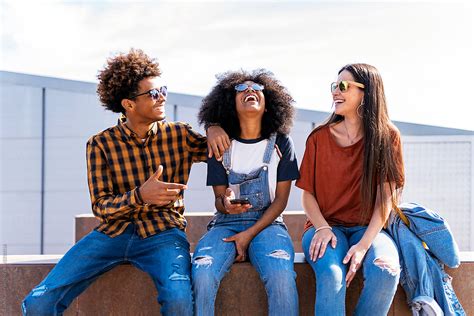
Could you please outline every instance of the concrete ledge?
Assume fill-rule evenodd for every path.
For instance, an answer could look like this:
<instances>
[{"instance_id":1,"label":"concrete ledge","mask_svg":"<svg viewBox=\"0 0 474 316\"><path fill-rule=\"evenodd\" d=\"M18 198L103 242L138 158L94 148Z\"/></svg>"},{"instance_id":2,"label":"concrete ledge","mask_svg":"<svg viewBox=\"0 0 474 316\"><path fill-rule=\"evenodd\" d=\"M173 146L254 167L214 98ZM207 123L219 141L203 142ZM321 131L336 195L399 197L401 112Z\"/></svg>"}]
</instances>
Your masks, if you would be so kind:
<instances>
[{"instance_id":1,"label":"concrete ledge","mask_svg":"<svg viewBox=\"0 0 474 316\"><path fill-rule=\"evenodd\" d=\"M159 315L159 305L156 300L157 292L151 279L147 274L130 265L121 265L103 275L72 303L64 315ZM0 315L19 315L21 311L21 301L47 274L61 257L61 255L5 256L0 267ZM266 293L263 284L254 268L248 263L234 264L230 272L222 281L216 301L216 315L267 315ZM315 283L314 273L311 268L305 261L301 248L301 238L305 217L303 211L284 212L285 220L294 243L297 254L295 258L295 267L300 305L300 315L314 315ZM474 256L474 252L461 252L462 265L457 269L446 269L453 278L453 285L461 303L466 311L467 315L474 315ZM208 213L191 213L187 215L188 223L187 235L193 252L196 243L206 230L207 225L213 214ZM76 241L95 228L98 222L92 215L81 215L76 217ZM363 280L359 272L348 291L346 301L346 309L348 314L352 313L363 285ZM406 303L406 297L403 289L399 286L389 313L390 316L411 314Z\"/></svg>"},{"instance_id":2,"label":"concrete ledge","mask_svg":"<svg viewBox=\"0 0 474 316\"><path fill-rule=\"evenodd\" d=\"M103 275L95 282L71 304L65 315L159 315L159 305L156 300L157 292L151 279L147 274L130 265L121 265ZM5 263L0 265L2 280L0 287L0 302L4 302L5 310L1 311L0 315L18 315L22 312L20 306L22 300L29 292L35 286L43 279L61 257L60 255L46 255L44 256L13 256L4 258ZM216 304L216 315L265 315L267 310L265 289L255 269L248 263L234 264L230 272L223 280L218 293ZM461 257L471 261L464 261L458 269L446 269L453 278L453 285L462 305L468 315L474 314L474 268L473 253L463 253ZM304 260L304 254L298 253L295 259L295 267L300 304L300 315L314 315L315 283L314 274L311 268ZM363 283L362 277L359 273L348 290L346 302L348 315L352 313L360 293ZM403 289L399 286L388 316L410 315Z\"/></svg>"}]
</instances>

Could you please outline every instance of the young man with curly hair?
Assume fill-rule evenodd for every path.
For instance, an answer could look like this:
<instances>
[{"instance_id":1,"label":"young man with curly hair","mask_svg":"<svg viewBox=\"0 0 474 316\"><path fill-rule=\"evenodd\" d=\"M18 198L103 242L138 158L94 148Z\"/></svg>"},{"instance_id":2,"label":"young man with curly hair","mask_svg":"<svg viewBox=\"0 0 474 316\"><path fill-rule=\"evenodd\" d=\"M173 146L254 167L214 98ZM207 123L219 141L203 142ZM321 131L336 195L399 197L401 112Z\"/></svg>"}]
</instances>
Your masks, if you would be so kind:
<instances>
[{"instance_id":1,"label":"young man with curly hair","mask_svg":"<svg viewBox=\"0 0 474 316\"><path fill-rule=\"evenodd\" d=\"M206 160L207 146L206 137L196 132L187 124L179 122L166 122L165 117L165 104L168 91L162 80L159 64L140 50L132 50L127 54L120 54L108 60L106 66L98 75L99 82L97 91L101 102L106 109L123 114L117 125L92 136L87 143L87 158L88 180L93 213L100 221L99 226L70 249L49 274L23 301L23 313L27 315L61 315L71 302L100 275L122 263L130 263L149 274L153 280L158 291L158 301L163 315L193 315L193 302L190 278L190 262L189 245L184 232L186 221L183 215L184 207L183 196L192 163ZM222 142L214 142L214 148L225 147L226 137L223 132L215 131L216 138Z\"/></svg>"}]
</instances>

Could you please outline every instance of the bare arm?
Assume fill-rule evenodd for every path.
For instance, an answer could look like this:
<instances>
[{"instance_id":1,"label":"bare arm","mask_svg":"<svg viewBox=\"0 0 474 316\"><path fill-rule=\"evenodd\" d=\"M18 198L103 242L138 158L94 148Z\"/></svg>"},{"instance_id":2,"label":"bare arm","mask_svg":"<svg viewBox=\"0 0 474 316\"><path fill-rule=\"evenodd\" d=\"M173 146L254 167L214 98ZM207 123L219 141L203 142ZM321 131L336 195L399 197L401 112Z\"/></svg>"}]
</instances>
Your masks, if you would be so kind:
<instances>
[{"instance_id":1,"label":"bare arm","mask_svg":"<svg viewBox=\"0 0 474 316\"><path fill-rule=\"evenodd\" d=\"M374 211L368 226L363 236L359 242L350 248L343 261L344 265L350 261L350 267L346 277L347 287L350 284L361 264L366 253L377 235L381 231L389 216L391 207L392 193L396 195L395 184L392 184L392 191L389 183L384 183L384 191L386 199L382 206L388 209L384 212L383 211L381 203L380 190L377 191L376 201ZM383 216L385 212L385 216Z\"/></svg>"},{"instance_id":2,"label":"bare arm","mask_svg":"<svg viewBox=\"0 0 474 316\"><path fill-rule=\"evenodd\" d=\"M307 216L317 231L315 233L312 239L309 251L311 261L315 261L319 258L323 257L328 244L331 244L332 248L335 248L337 244L337 239L335 235L325 219L322 214L318 203L314 195L307 191L303 190L302 199L302 204L305 212Z\"/></svg>"}]
</instances>

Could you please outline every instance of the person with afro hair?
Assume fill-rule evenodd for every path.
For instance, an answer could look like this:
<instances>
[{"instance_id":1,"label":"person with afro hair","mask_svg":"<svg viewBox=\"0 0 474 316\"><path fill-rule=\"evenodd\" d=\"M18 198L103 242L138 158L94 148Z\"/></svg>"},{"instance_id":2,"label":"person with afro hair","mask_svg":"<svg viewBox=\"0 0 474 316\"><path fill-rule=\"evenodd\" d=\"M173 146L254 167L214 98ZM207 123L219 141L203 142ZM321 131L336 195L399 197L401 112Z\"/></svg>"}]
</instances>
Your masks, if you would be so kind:
<instances>
[{"instance_id":1,"label":"person with afro hair","mask_svg":"<svg viewBox=\"0 0 474 316\"><path fill-rule=\"evenodd\" d=\"M268 299L268 315L298 315L298 297L295 279L293 245L281 215L287 204L292 181L299 177L298 167L293 143L289 133L294 114L293 99L285 87L268 70L260 69L252 72L242 71L228 72L218 76L217 84L204 99L199 114L200 123L205 125L218 124L223 128L232 140L229 148L224 154L221 162L212 157L208 159L207 185L212 186L214 191L216 214L208 227L208 231L201 239L196 247L192 263L192 276L195 299L195 315L214 315L215 298L221 281L234 262L249 260L256 269L265 285Z\"/></svg>"},{"instance_id":2,"label":"person with afro hair","mask_svg":"<svg viewBox=\"0 0 474 316\"><path fill-rule=\"evenodd\" d=\"M157 298L163 315L193 315L193 300L190 278L191 261L188 242L184 230L186 226L183 197L192 164L207 160L207 138L193 130L190 125L180 122L169 122L165 120L165 104L168 92L162 78L159 64L140 50L132 49L127 53L117 55L108 59L105 67L98 75L99 82L97 92L102 105L108 110L122 114L117 124L91 137L87 143L87 171L92 210L99 223L98 227L83 238L67 252L45 279L25 298L22 307L24 315L62 315L72 301L100 275L122 263L129 263L146 272L151 276L159 293ZM213 145L218 151L220 146L225 150L226 136L220 127L213 127ZM96 305L100 309L100 300Z\"/></svg>"}]
</instances>

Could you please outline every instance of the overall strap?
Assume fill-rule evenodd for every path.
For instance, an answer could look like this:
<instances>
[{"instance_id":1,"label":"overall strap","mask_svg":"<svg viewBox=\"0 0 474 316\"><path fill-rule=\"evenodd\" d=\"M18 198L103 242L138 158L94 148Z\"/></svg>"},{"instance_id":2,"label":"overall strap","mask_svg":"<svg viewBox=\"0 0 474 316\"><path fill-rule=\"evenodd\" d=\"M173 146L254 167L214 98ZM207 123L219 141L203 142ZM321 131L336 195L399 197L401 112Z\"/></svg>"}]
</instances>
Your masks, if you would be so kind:
<instances>
[{"instance_id":1,"label":"overall strap","mask_svg":"<svg viewBox=\"0 0 474 316\"><path fill-rule=\"evenodd\" d=\"M231 147L229 147L224 153L222 163L224 167L226 170L227 174L230 172L231 168Z\"/></svg>"},{"instance_id":2,"label":"overall strap","mask_svg":"<svg viewBox=\"0 0 474 316\"><path fill-rule=\"evenodd\" d=\"M275 147L276 138L276 134L274 133L273 133L268 140L268 142L264 153L263 162L265 165L269 165L270 163L274 147Z\"/></svg>"}]
</instances>

